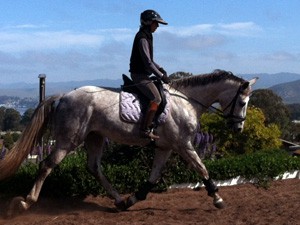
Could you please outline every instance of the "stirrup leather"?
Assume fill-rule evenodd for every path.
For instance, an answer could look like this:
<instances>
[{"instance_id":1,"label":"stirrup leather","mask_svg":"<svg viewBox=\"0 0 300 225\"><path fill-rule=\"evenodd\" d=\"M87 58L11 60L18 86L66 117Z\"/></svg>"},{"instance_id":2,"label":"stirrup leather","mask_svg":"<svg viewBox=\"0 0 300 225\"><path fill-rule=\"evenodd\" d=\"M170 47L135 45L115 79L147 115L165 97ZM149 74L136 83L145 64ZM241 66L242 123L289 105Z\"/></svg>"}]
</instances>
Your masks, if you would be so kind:
<instances>
[{"instance_id":1,"label":"stirrup leather","mask_svg":"<svg viewBox=\"0 0 300 225\"><path fill-rule=\"evenodd\" d=\"M144 138L149 138L153 140L158 139L159 139L159 136L158 136L154 134L152 129L147 129L145 130L141 130L140 132L140 136Z\"/></svg>"}]
</instances>

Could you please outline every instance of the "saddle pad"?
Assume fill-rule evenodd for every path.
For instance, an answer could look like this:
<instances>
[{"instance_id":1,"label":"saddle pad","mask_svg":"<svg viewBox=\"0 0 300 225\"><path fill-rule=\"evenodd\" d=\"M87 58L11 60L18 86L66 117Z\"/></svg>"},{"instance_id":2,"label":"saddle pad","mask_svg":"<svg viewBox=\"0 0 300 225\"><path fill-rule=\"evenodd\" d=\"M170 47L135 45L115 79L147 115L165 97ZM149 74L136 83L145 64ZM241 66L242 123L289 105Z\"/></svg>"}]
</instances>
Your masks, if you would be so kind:
<instances>
[{"instance_id":1,"label":"saddle pad","mask_svg":"<svg viewBox=\"0 0 300 225\"><path fill-rule=\"evenodd\" d=\"M120 116L123 121L127 122L136 123L141 120L143 115L142 112L140 99L138 98L137 94L121 91L120 94ZM164 89L164 92L166 96L166 100L167 102L163 112L159 115L158 120L157 118L158 125L162 124L165 122L170 110L170 105L169 101L170 95L168 91Z\"/></svg>"}]
</instances>

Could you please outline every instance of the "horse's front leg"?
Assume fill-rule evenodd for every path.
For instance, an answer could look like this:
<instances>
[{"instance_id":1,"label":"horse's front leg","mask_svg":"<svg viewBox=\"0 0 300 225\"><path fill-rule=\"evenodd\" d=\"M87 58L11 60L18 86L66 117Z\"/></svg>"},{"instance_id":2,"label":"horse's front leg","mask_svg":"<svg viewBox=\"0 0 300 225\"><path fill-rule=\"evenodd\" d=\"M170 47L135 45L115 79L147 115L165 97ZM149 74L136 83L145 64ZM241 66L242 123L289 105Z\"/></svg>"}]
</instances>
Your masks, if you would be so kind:
<instances>
[{"instance_id":1,"label":"horse's front leg","mask_svg":"<svg viewBox=\"0 0 300 225\"><path fill-rule=\"evenodd\" d=\"M138 202L146 199L147 195L156 184L159 180L161 176L161 173L165 165L171 154L171 150L162 150L158 148L155 150L155 154L152 167L151 173L149 178L148 181L141 185L135 193L128 197L126 204L126 208L128 208Z\"/></svg>"},{"instance_id":2,"label":"horse's front leg","mask_svg":"<svg viewBox=\"0 0 300 225\"><path fill-rule=\"evenodd\" d=\"M225 205L223 200L218 193L218 187L214 184L213 180L209 177L209 174L205 166L196 152L192 146L191 144L190 147L186 148L181 148L178 152L183 158L185 160L202 176L203 185L204 184L209 196L213 198L213 204L218 208L224 208Z\"/></svg>"}]
</instances>

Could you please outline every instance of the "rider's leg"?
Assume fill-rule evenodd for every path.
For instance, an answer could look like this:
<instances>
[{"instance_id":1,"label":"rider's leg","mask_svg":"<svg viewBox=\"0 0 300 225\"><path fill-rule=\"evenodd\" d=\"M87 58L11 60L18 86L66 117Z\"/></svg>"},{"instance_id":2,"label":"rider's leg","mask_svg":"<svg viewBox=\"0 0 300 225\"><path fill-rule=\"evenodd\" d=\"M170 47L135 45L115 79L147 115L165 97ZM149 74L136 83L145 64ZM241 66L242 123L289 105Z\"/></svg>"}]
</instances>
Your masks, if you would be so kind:
<instances>
[{"instance_id":1,"label":"rider's leg","mask_svg":"<svg viewBox=\"0 0 300 225\"><path fill-rule=\"evenodd\" d=\"M133 80L137 85L137 87L150 102L146 111L146 113L143 117L141 124L140 130L140 136L144 138L157 139L160 137L154 134L153 133L151 127L154 118L158 108L162 100L159 92L157 88L153 82L148 76L149 75L139 74L131 74L131 76Z\"/></svg>"},{"instance_id":2,"label":"rider's leg","mask_svg":"<svg viewBox=\"0 0 300 225\"><path fill-rule=\"evenodd\" d=\"M159 139L159 136L153 134L151 126L156 113L160 104L162 100L159 92L156 86L151 82L152 83L147 83L143 90L145 94L150 100L144 119L141 125L141 137L144 137L152 139Z\"/></svg>"},{"instance_id":3,"label":"rider's leg","mask_svg":"<svg viewBox=\"0 0 300 225\"><path fill-rule=\"evenodd\" d=\"M149 105L145 115L141 124L140 133L141 137L146 138L155 139L159 139L159 136L153 134L151 126L156 113L159 105L156 102L152 101L151 101Z\"/></svg>"}]
</instances>

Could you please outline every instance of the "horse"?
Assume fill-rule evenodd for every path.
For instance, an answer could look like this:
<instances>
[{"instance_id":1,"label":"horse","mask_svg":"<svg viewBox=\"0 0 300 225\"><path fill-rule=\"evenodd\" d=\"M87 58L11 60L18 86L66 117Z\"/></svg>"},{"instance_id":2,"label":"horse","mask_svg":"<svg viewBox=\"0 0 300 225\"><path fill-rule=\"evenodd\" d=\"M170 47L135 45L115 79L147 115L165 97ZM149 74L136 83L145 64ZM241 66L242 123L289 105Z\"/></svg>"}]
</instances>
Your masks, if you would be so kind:
<instances>
[{"instance_id":1,"label":"horse","mask_svg":"<svg viewBox=\"0 0 300 225\"><path fill-rule=\"evenodd\" d=\"M115 142L128 145L143 146L148 145L154 141L139 136L140 122L134 123L125 122L120 118L119 91L101 87L91 86L80 87L62 95L51 96L39 104L34 113L31 122L27 125L18 141L0 162L0 181L13 175L35 145L41 138L45 129L50 127L52 135L56 142L52 152L41 162L35 183L26 198L11 201L22 211L28 210L38 199L44 181L53 169L57 165L72 151L84 142L86 149L88 170L100 183L114 200L116 210L125 210L140 201L145 200L147 195L159 180L161 176L161 172L172 152L178 153L201 177L208 195L213 198L213 204L218 208L222 208L226 205L218 192L218 188L211 178L205 166L197 154L193 146L193 142L198 129L199 119L202 113L206 111L215 103L219 103L224 117L228 120L228 126L237 132L242 132L246 115L247 107L251 92L251 86L256 82L257 78L247 81L234 75L230 72L222 70L216 70L211 73L191 76L174 80L169 84L164 84L170 95L170 110L165 122L157 127L155 133L161 137L155 141L155 153L149 179L127 198L123 199L116 189L109 182L101 170L101 158L103 154L103 148L106 138Z\"/></svg>"}]
</instances>

